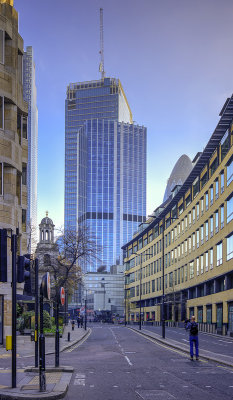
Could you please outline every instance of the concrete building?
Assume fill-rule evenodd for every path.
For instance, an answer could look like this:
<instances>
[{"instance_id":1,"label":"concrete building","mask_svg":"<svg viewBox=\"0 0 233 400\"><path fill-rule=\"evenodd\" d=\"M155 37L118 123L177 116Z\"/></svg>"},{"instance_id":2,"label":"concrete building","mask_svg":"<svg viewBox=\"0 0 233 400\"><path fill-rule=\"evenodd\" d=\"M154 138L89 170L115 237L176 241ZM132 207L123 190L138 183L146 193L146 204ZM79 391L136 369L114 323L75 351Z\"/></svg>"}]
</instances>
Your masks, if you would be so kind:
<instances>
[{"instance_id":1,"label":"concrete building","mask_svg":"<svg viewBox=\"0 0 233 400\"><path fill-rule=\"evenodd\" d=\"M28 109L27 104L23 98L23 40L18 32L18 14L13 5L13 0L0 0L0 13L1 17L0 22L0 229L6 229L9 237L12 231L15 235L17 227L19 232L18 239L18 254L22 254L27 253L27 237L26 233L27 211L27 184L26 175L28 159L27 116ZM11 240L7 238L7 260L1 259L1 269L0 274L2 282L0 282L0 344L4 343L6 335L11 335L12 302L11 291L11 278L12 265Z\"/></svg>"},{"instance_id":2,"label":"concrete building","mask_svg":"<svg viewBox=\"0 0 233 400\"><path fill-rule=\"evenodd\" d=\"M176 186L168 200L155 210L153 218L148 219L147 224L130 239L123 247L125 259L127 300L126 301L126 314L127 320L135 323L139 320L140 298L141 293L141 302L142 318L159 324L162 318L161 307L164 294L165 306L165 319L179 322L194 314L202 330L232 335L233 328L233 175L233 96L225 102L220 114L220 120L203 151L195 158L193 167L182 185Z\"/></svg>"},{"instance_id":3,"label":"concrete building","mask_svg":"<svg viewBox=\"0 0 233 400\"><path fill-rule=\"evenodd\" d=\"M23 57L23 91L24 99L28 104L28 161L26 174L28 193L27 203L28 202L27 218L28 240L28 252L30 253L35 251L36 246L38 239L37 214L37 186L38 164L38 120L37 97L37 93L35 77L35 66L33 49L31 46L27 46L26 50Z\"/></svg>"},{"instance_id":4,"label":"concrete building","mask_svg":"<svg viewBox=\"0 0 233 400\"><path fill-rule=\"evenodd\" d=\"M67 87L65 134L65 227L78 230L78 226L86 226L96 241L96 260L92 262L82 262L82 268L84 272L89 271L95 272L100 265L106 265L108 272L112 264L122 264L121 245L128 240L141 222L146 218L146 128L133 124L131 111L121 84L118 79L110 78L104 78L97 81L84 82L72 84Z\"/></svg>"}]
</instances>

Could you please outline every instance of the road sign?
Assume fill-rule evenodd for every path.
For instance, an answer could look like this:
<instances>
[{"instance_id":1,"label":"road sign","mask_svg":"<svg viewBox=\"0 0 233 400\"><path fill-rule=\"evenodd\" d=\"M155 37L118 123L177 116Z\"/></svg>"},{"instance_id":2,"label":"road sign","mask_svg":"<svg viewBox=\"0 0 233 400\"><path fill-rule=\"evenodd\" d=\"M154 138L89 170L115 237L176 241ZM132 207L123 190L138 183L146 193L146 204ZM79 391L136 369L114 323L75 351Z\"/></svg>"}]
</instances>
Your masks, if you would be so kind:
<instances>
[{"instance_id":1,"label":"road sign","mask_svg":"<svg viewBox=\"0 0 233 400\"><path fill-rule=\"evenodd\" d=\"M43 295L43 296L49 300L50 298L50 275L48 271L42 278L42 282L41 284Z\"/></svg>"},{"instance_id":2,"label":"road sign","mask_svg":"<svg viewBox=\"0 0 233 400\"><path fill-rule=\"evenodd\" d=\"M60 290L60 302L63 307L65 303L65 292L64 287L61 287Z\"/></svg>"},{"instance_id":3,"label":"road sign","mask_svg":"<svg viewBox=\"0 0 233 400\"><path fill-rule=\"evenodd\" d=\"M83 305L80 309L80 313L83 314L85 313L85 307Z\"/></svg>"}]
</instances>

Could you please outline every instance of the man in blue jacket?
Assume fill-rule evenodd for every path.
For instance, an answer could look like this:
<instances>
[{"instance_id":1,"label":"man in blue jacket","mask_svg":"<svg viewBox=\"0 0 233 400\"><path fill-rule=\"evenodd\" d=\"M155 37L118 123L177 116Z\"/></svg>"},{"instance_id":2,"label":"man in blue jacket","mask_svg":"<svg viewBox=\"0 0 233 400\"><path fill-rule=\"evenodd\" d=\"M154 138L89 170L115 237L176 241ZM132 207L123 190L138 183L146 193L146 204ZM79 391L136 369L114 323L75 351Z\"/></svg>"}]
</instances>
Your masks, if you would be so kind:
<instances>
[{"instance_id":1,"label":"man in blue jacket","mask_svg":"<svg viewBox=\"0 0 233 400\"><path fill-rule=\"evenodd\" d=\"M199 360L199 352L198 329L198 325L195 321L195 316L192 316L191 318L191 322L187 322L186 326L186 330L189 330L190 350L190 360L193 361L193 344L195 344L196 361L197 360Z\"/></svg>"}]
</instances>

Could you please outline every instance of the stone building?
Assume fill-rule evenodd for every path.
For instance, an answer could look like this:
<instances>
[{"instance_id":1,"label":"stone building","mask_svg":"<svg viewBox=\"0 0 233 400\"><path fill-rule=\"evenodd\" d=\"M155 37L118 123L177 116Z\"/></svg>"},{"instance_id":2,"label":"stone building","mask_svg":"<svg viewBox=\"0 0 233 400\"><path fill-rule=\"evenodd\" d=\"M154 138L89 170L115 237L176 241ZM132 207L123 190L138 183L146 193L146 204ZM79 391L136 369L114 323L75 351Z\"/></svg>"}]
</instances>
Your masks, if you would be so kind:
<instances>
[{"instance_id":1,"label":"stone building","mask_svg":"<svg viewBox=\"0 0 233 400\"><path fill-rule=\"evenodd\" d=\"M12 297L11 293L12 267L12 260L10 235L18 232L18 254L23 254L27 252L27 238L26 231L27 209L27 174L28 152L27 127L27 117L28 109L27 104L23 99L23 81L22 77L23 57L23 40L18 32L18 14L13 5L13 0L0 0L0 229L7 229L7 261L1 258L0 305L0 344L4 343L6 335L11 335L12 313ZM18 293L22 293L22 285L17 284Z\"/></svg>"},{"instance_id":2,"label":"stone building","mask_svg":"<svg viewBox=\"0 0 233 400\"><path fill-rule=\"evenodd\" d=\"M37 245L35 256L39 262L39 284L42 277L46 272L50 272L52 282L53 280L53 271L54 273L53 266L57 266L57 258L59 254L58 247L54 240L54 229L55 225L54 225L52 220L48 216L48 212L46 212L46 217L42 219L39 225L39 241Z\"/></svg>"}]
</instances>

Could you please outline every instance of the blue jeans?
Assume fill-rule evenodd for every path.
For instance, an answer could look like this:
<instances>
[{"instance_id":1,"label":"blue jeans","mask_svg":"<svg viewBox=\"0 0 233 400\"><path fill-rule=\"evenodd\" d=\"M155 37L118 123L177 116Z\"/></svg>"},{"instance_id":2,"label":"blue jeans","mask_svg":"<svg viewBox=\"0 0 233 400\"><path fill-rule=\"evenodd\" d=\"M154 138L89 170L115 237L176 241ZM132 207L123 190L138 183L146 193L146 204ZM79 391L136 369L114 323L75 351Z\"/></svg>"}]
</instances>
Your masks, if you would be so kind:
<instances>
[{"instance_id":1,"label":"blue jeans","mask_svg":"<svg viewBox=\"0 0 233 400\"><path fill-rule=\"evenodd\" d=\"M193 357L193 343L195 343L195 349L196 357L200 356L199 355L199 350L198 346L199 344L198 339L198 335L195 336L191 335L190 336L190 356Z\"/></svg>"}]
</instances>

